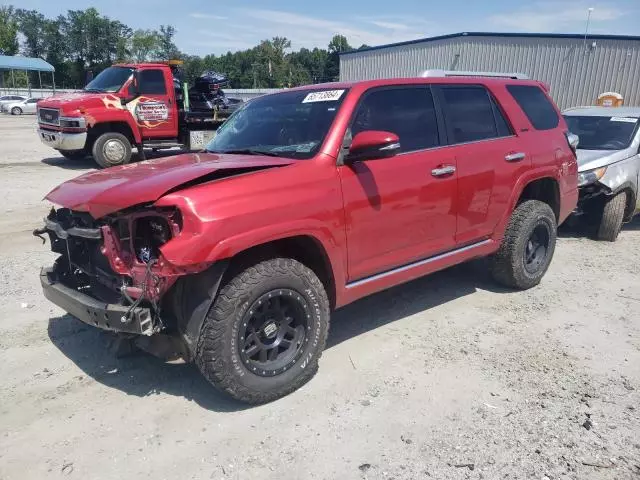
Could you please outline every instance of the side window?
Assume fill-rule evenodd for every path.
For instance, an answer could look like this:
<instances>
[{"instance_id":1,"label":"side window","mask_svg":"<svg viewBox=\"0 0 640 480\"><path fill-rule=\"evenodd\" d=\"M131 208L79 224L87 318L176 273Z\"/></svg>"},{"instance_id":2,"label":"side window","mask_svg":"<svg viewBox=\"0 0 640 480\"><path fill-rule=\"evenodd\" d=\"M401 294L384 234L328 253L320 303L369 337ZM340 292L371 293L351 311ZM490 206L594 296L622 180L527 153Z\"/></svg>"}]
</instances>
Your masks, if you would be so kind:
<instances>
[{"instance_id":1,"label":"side window","mask_svg":"<svg viewBox=\"0 0 640 480\"><path fill-rule=\"evenodd\" d=\"M495 104L486 88L479 86L443 86L442 91L443 108L449 132L449 143L453 144L477 141L511 135L511 130L500 110Z\"/></svg>"},{"instance_id":2,"label":"side window","mask_svg":"<svg viewBox=\"0 0 640 480\"><path fill-rule=\"evenodd\" d=\"M142 94L167 94L164 76L162 70L156 70L150 69L148 70L142 70L139 75L139 83L140 81L139 92Z\"/></svg>"},{"instance_id":3,"label":"side window","mask_svg":"<svg viewBox=\"0 0 640 480\"><path fill-rule=\"evenodd\" d=\"M492 101L498 136L503 137L514 135L512 129L509 125L504 116L501 110L495 103L495 101Z\"/></svg>"},{"instance_id":4,"label":"side window","mask_svg":"<svg viewBox=\"0 0 640 480\"><path fill-rule=\"evenodd\" d=\"M555 109L543 91L538 86L524 85L508 85L507 89L522 109L533 126L537 130L548 130L556 128L559 123L559 117Z\"/></svg>"},{"instance_id":5,"label":"side window","mask_svg":"<svg viewBox=\"0 0 640 480\"><path fill-rule=\"evenodd\" d=\"M408 152L439 146L439 140L436 113L430 88L420 86L416 87L391 88L371 91L364 98L359 105L351 127L352 136L364 130L380 130L394 133L399 136L402 152Z\"/></svg>"}]
</instances>

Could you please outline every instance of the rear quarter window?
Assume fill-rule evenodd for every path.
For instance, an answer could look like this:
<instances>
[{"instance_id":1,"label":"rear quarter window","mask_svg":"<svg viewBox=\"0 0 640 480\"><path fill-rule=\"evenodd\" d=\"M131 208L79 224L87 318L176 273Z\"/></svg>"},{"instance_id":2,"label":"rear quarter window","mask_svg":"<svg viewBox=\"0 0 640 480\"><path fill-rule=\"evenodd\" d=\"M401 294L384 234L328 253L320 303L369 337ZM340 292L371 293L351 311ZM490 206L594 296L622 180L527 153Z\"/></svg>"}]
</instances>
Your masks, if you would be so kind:
<instances>
[{"instance_id":1,"label":"rear quarter window","mask_svg":"<svg viewBox=\"0 0 640 480\"><path fill-rule=\"evenodd\" d=\"M528 85L508 85L506 88L520 106L531 123L536 130L549 130L558 127L559 123L559 116L553 105L540 87Z\"/></svg>"}]
</instances>

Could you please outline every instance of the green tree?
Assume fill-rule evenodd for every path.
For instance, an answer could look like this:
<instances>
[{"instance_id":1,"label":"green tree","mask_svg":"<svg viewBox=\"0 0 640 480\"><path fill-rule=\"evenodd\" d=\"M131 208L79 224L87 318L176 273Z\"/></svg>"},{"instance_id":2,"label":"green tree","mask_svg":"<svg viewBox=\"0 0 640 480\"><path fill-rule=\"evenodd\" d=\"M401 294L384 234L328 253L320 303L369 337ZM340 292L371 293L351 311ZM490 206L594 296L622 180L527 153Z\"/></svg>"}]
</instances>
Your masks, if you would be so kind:
<instances>
[{"instance_id":1,"label":"green tree","mask_svg":"<svg viewBox=\"0 0 640 480\"><path fill-rule=\"evenodd\" d=\"M0 54L5 55L15 55L18 51L19 47L17 34L18 32L18 25L14 14L14 10L12 6L0 6Z\"/></svg>"},{"instance_id":2,"label":"green tree","mask_svg":"<svg viewBox=\"0 0 640 480\"><path fill-rule=\"evenodd\" d=\"M340 35L335 35L330 42L328 46L328 56L325 69L326 76L328 81L337 81L339 78L339 54L353 50L344 36Z\"/></svg>"},{"instance_id":3,"label":"green tree","mask_svg":"<svg viewBox=\"0 0 640 480\"><path fill-rule=\"evenodd\" d=\"M156 59L160 49L161 38L157 31L153 30L140 30L133 31L133 35L131 38L130 49L132 60L136 62L144 62Z\"/></svg>"},{"instance_id":4,"label":"green tree","mask_svg":"<svg viewBox=\"0 0 640 480\"><path fill-rule=\"evenodd\" d=\"M160 25L158 49L158 58L164 60L169 60L181 57L180 52L173 40L175 33L175 28L170 25Z\"/></svg>"}]
</instances>

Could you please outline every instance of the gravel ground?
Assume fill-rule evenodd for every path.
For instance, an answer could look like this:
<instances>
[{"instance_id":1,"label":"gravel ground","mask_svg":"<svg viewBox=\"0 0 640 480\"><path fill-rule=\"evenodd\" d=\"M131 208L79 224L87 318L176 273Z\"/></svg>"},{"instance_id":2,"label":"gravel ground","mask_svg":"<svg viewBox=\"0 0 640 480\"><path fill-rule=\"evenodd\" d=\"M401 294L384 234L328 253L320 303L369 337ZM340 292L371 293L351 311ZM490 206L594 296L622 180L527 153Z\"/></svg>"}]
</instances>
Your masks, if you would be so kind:
<instances>
[{"instance_id":1,"label":"gravel ground","mask_svg":"<svg viewBox=\"0 0 640 480\"><path fill-rule=\"evenodd\" d=\"M368 298L337 312L317 377L299 391L270 405L248 408L214 392L192 365L164 363L145 354L118 360L108 349L110 337L73 319L45 300L38 285L38 269L52 261L52 253L30 234L49 207L40 200L55 185L93 168L91 161L69 162L41 144L34 133L35 118L0 117L2 152L0 159L0 374L0 479L84 478L97 479L145 478L162 479L419 479L640 479L640 270L640 221L627 225L616 244L596 243L568 230L562 233L550 271L539 288L515 294L498 288L488 279L483 261L466 264Z\"/></svg>"}]
</instances>

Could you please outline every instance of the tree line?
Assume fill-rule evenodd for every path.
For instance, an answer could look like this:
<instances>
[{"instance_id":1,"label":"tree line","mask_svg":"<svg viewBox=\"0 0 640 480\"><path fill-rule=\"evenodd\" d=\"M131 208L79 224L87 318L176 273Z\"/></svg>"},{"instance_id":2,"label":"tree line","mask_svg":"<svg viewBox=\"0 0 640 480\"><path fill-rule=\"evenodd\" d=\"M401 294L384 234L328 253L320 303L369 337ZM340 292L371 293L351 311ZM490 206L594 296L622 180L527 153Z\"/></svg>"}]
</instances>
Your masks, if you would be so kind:
<instances>
[{"instance_id":1,"label":"tree line","mask_svg":"<svg viewBox=\"0 0 640 480\"><path fill-rule=\"evenodd\" d=\"M281 88L337 80L339 72L338 53L353 50L344 36L336 34L325 49L317 48L292 51L290 41L284 37L276 37L262 41L251 49L218 55L211 54L201 57L181 52L174 43L175 27L161 24L158 29L135 29L101 14L97 9L71 10L55 18L48 18L37 11L0 5L0 54L42 58L55 67L55 79L57 88L80 88L86 84L87 79L114 63L156 61L183 59L186 80L191 82L204 71L213 70L228 75L231 88ZM28 81L32 87L38 86L38 74L33 73L14 75L13 81L24 87ZM4 86L11 86L8 72L4 72ZM50 83L48 76L43 75L43 83Z\"/></svg>"}]
</instances>

